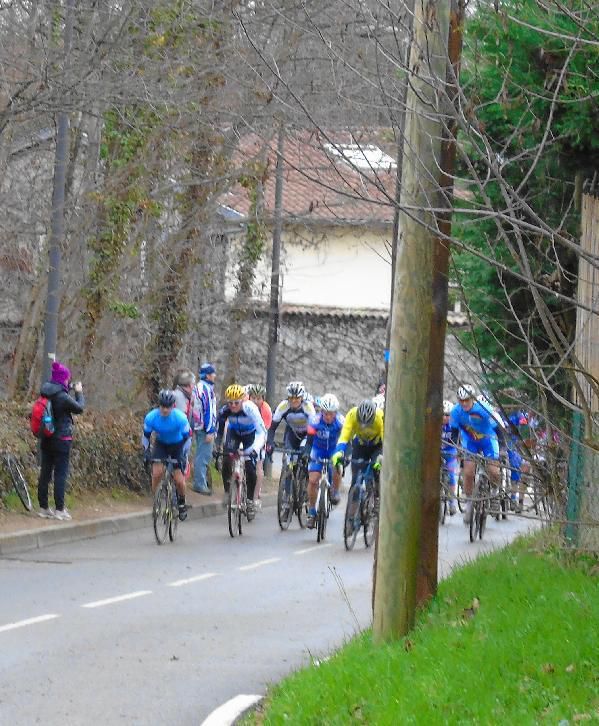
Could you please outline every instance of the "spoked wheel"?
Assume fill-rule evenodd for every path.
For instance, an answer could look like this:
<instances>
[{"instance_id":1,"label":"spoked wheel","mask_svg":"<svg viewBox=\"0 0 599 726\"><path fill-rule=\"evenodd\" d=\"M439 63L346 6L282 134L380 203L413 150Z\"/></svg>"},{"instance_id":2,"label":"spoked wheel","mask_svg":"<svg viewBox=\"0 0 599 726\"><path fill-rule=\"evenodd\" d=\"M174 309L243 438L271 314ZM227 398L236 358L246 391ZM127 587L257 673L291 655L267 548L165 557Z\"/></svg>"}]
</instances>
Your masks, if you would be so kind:
<instances>
[{"instance_id":1,"label":"spoked wheel","mask_svg":"<svg viewBox=\"0 0 599 726\"><path fill-rule=\"evenodd\" d=\"M238 531L239 535L243 535L242 526L242 519L245 514L247 519L247 488L245 478L241 478L243 479L239 483L239 508L238 527ZM249 518L247 521L250 522Z\"/></svg>"},{"instance_id":2,"label":"spoked wheel","mask_svg":"<svg viewBox=\"0 0 599 726\"><path fill-rule=\"evenodd\" d=\"M469 532L470 542L474 542L478 535L480 524L480 502L474 501L472 507L472 515L470 521L469 528Z\"/></svg>"},{"instance_id":3,"label":"spoked wheel","mask_svg":"<svg viewBox=\"0 0 599 726\"><path fill-rule=\"evenodd\" d=\"M370 489L367 493L366 497L362 505L362 517L364 524L364 541L367 548L371 546L374 542L378 525L378 504L374 490Z\"/></svg>"},{"instance_id":4,"label":"spoked wheel","mask_svg":"<svg viewBox=\"0 0 599 726\"><path fill-rule=\"evenodd\" d=\"M31 511L33 507L27 484L22 470L16 459L11 455L6 455L6 464L13 482L14 488L21 502L27 511Z\"/></svg>"},{"instance_id":5,"label":"spoked wheel","mask_svg":"<svg viewBox=\"0 0 599 726\"><path fill-rule=\"evenodd\" d=\"M444 490L442 490L440 505L439 514L439 522L442 526L445 522L448 508L448 502L447 497Z\"/></svg>"},{"instance_id":6,"label":"spoked wheel","mask_svg":"<svg viewBox=\"0 0 599 726\"><path fill-rule=\"evenodd\" d=\"M463 490L461 481L461 477L458 481L456 490L456 494L457 502L460 513L463 513L465 510L466 504L463 498Z\"/></svg>"},{"instance_id":7,"label":"spoked wheel","mask_svg":"<svg viewBox=\"0 0 599 726\"><path fill-rule=\"evenodd\" d=\"M170 497L171 505L169 515L169 538L171 542L174 542L176 538L179 519L178 512L178 504L176 488L173 483L171 485L171 499Z\"/></svg>"},{"instance_id":8,"label":"spoked wheel","mask_svg":"<svg viewBox=\"0 0 599 726\"><path fill-rule=\"evenodd\" d=\"M306 523L308 514L307 474L307 471L303 470L299 472L296 483L295 502L299 525L302 529L306 527Z\"/></svg>"},{"instance_id":9,"label":"spoked wheel","mask_svg":"<svg viewBox=\"0 0 599 726\"><path fill-rule=\"evenodd\" d=\"M502 520L507 520L508 516L508 512L510 511L510 496L505 492L501 498L501 516Z\"/></svg>"},{"instance_id":10,"label":"spoked wheel","mask_svg":"<svg viewBox=\"0 0 599 726\"><path fill-rule=\"evenodd\" d=\"M346 550L350 551L354 547L359 529L360 529L362 522L360 507L360 484L357 482L350 487L348 495L346 506L344 526L344 542Z\"/></svg>"},{"instance_id":11,"label":"spoked wheel","mask_svg":"<svg viewBox=\"0 0 599 726\"><path fill-rule=\"evenodd\" d=\"M317 542L321 542L325 539L329 505L328 498L328 488L326 485L326 481L321 480L320 489L320 493L317 516Z\"/></svg>"},{"instance_id":12,"label":"spoked wheel","mask_svg":"<svg viewBox=\"0 0 599 726\"><path fill-rule=\"evenodd\" d=\"M164 544L169 533L170 523L169 500L169 495L167 482L164 478L154 494L153 513L153 524L156 540L159 545Z\"/></svg>"},{"instance_id":13,"label":"spoked wheel","mask_svg":"<svg viewBox=\"0 0 599 726\"><path fill-rule=\"evenodd\" d=\"M241 493L239 480L234 479L230 482L227 508L229 532L231 537L235 537L241 533Z\"/></svg>"},{"instance_id":14,"label":"spoked wheel","mask_svg":"<svg viewBox=\"0 0 599 726\"><path fill-rule=\"evenodd\" d=\"M282 470L279 483L277 506L278 521L281 529L286 530L288 529L293 517L294 511L293 482L293 475L291 470L289 468Z\"/></svg>"},{"instance_id":15,"label":"spoked wheel","mask_svg":"<svg viewBox=\"0 0 599 726\"><path fill-rule=\"evenodd\" d=\"M484 500L480 503L479 512L478 535L480 540L482 540L486 525L487 516L489 504L488 500Z\"/></svg>"}]
</instances>

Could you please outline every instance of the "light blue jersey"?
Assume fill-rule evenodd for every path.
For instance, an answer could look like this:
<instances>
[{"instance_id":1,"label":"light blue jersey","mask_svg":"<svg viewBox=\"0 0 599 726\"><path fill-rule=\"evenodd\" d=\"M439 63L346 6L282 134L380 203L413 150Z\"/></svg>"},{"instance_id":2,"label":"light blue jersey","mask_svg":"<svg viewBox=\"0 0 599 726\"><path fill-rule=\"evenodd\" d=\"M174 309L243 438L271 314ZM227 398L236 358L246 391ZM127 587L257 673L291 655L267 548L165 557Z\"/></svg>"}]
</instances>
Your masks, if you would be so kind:
<instances>
[{"instance_id":1,"label":"light blue jersey","mask_svg":"<svg viewBox=\"0 0 599 726\"><path fill-rule=\"evenodd\" d=\"M144 420L144 435L148 440L154 431L158 442L168 445L177 444L188 439L191 433L189 422L187 418L183 412L176 408L172 409L170 413L166 416L161 415L159 408L155 408L148 413Z\"/></svg>"}]
</instances>

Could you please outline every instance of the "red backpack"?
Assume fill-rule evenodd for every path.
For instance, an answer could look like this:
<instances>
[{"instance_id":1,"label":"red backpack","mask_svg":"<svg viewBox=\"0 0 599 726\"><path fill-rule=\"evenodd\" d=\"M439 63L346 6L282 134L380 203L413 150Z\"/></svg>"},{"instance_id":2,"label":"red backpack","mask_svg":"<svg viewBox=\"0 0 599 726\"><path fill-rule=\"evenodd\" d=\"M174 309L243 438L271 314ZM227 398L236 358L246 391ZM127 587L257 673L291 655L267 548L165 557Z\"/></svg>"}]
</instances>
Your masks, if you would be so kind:
<instances>
[{"instance_id":1,"label":"red backpack","mask_svg":"<svg viewBox=\"0 0 599 726\"><path fill-rule=\"evenodd\" d=\"M30 425L32 433L38 438L42 439L51 437L55 431L52 406L50 399L41 395L36 400L33 405L31 416Z\"/></svg>"}]
</instances>

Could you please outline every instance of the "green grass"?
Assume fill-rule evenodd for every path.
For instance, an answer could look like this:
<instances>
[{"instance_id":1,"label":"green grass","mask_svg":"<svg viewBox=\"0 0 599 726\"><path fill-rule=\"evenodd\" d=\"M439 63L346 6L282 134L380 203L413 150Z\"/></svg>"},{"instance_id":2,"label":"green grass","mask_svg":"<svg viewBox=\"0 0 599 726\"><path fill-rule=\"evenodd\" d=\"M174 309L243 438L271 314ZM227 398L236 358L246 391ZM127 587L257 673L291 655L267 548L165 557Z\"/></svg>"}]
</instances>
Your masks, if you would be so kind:
<instances>
[{"instance_id":1,"label":"green grass","mask_svg":"<svg viewBox=\"0 0 599 726\"><path fill-rule=\"evenodd\" d=\"M298 671L272 690L262 711L250 717L250 722L269 724L285 723L318 725L373 724L557 724L561 721L599 723L599 582L597 560L572 558L569 562L555 549L540 554L532 540L522 540L502 551L486 556L459 570L440 585L437 597L419 618L417 626L408 637L392 645L374 647L369 630L352 641L327 662Z\"/></svg>"}]
</instances>

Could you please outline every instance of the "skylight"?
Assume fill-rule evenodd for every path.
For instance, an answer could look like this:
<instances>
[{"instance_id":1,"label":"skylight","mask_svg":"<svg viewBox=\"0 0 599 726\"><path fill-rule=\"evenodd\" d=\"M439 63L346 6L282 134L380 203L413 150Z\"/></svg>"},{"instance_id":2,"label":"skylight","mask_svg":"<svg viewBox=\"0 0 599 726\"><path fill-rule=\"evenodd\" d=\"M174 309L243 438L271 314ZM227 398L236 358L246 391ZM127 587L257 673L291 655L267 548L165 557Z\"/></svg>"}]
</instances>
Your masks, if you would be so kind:
<instances>
[{"instance_id":1,"label":"skylight","mask_svg":"<svg viewBox=\"0 0 599 726\"><path fill-rule=\"evenodd\" d=\"M373 170L390 170L396 168L396 161L390 156L373 144L337 144L325 143L324 147L331 155L341 158L350 163L357 168L364 171Z\"/></svg>"}]
</instances>

